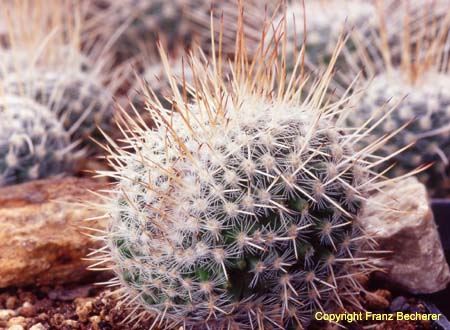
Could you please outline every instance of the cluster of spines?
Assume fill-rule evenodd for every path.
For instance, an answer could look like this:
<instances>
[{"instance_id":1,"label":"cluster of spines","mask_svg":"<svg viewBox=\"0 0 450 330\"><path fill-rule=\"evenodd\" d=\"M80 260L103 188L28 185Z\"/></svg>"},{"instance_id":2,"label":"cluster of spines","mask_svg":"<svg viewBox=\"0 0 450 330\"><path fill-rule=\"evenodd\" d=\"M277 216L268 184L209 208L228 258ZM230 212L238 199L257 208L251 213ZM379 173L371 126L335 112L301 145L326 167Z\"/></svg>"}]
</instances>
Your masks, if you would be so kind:
<instances>
[{"instance_id":1,"label":"cluster of spines","mask_svg":"<svg viewBox=\"0 0 450 330\"><path fill-rule=\"evenodd\" d=\"M329 310L336 306L344 307L344 300L357 305L356 292L362 289L354 277L374 268L364 256L365 249L371 250L371 240L360 230L357 219L368 192L388 184L372 168L385 160L371 154L393 136L387 136L355 153L352 148L365 134L336 125L335 118L345 112L348 100L344 98L335 104L323 104L336 52L324 77L315 83L310 93L303 94L304 80L293 79L287 81L281 62L277 62L278 47L271 52L262 47L250 66L242 43L236 62L232 67L230 83L221 77L220 59L214 58L212 70L207 70L195 56L190 58L196 88L190 104L169 75L173 94L172 107L175 112L165 109L157 98L148 95L147 105L156 129L147 128L143 121L124 114L122 120L127 148L120 147L111 142L109 159L114 171L101 174L120 179L106 207L111 219L108 230L100 237L106 244L93 258L95 268L111 267L118 276L107 284L120 285L125 301L144 313L129 314L132 321L152 316L155 326L164 323L189 329L228 329L301 328L309 323L313 310Z\"/></svg>"}]
</instances>

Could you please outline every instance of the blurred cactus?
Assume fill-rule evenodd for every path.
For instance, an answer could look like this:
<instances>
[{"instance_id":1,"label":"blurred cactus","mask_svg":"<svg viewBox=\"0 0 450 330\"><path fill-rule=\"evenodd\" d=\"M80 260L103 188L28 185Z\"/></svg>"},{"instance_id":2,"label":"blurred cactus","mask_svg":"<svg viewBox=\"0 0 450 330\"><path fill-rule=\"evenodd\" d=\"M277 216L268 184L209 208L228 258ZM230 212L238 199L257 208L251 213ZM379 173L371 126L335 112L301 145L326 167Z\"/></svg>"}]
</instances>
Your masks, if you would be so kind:
<instances>
[{"instance_id":1,"label":"blurred cactus","mask_svg":"<svg viewBox=\"0 0 450 330\"><path fill-rule=\"evenodd\" d=\"M356 0L358 1L342 0L311 0L304 3L300 1L294 1L288 2L285 9L287 38L286 57L289 72L295 64L295 60L306 39L306 61L312 65L327 64L332 57L335 46L339 39L340 35L346 33L355 27L364 34L369 34L376 30L378 23L376 19L376 8L370 1ZM283 21L284 13L280 13L280 18L275 22ZM269 41L273 36L269 33L268 37ZM279 10L283 10L282 6Z\"/></svg>"},{"instance_id":2,"label":"blurred cactus","mask_svg":"<svg viewBox=\"0 0 450 330\"><path fill-rule=\"evenodd\" d=\"M415 143L410 149L392 158L398 165L389 173L393 176L409 172L422 165L436 163L431 167L417 176L424 182L435 196L443 195L450 187L448 178L449 172L450 138L450 93L448 89L450 78L447 71L448 65L448 44L450 29L450 14L441 19L441 24L429 26L426 22L430 19L417 11L404 10L405 28L398 32L397 38L404 41L402 49L392 47L386 40L386 35L381 35L379 39L359 45L358 54L369 53L374 55L370 57L349 58L355 71L348 75L350 81L362 71L363 72L362 87L364 91L357 106L357 111L348 117L348 123L354 127L361 128L367 120L387 117L383 124L378 126L367 138L373 141L396 130L407 123L412 122L389 143L383 149L383 155L393 155L403 146ZM389 115L382 111L376 111L388 102L399 105L397 110ZM407 1L401 3L406 6Z\"/></svg>"},{"instance_id":3,"label":"blurred cactus","mask_svg":"<svg viewBox=\"0 0 450 330\"><path fill-rule=\"evenodd\" d=\"M211 33L209 28L211 20L210 15L212 9L216 40L221 39L227 52L234 53L235 35L235 28L231 29L227 22L232 22L232 26L236 26L236 18L240 15L235 1L191 0L148 1L144 0L96 0L92 2L90 10L91 18L86 27L86 35L95 40L107 38L114 36L117 40L114 47L120 62L129 59L137 55L143 46L151 46L155 56L158 52L156 47L158 39L169 52L179 47L188 47L195 43L203 46L205 50L211 48ZM247 35L252 37L251 41L259 40L260 35L259 28L264 18L264 3L256 0L248 0L246 5L252 8L252 15L245 28ZM219 33L222 18L226 27Z\"/></svg>"},{"instance_id":4,"label":"blurred cactus","mask_svg":"<svg viewBox=\"0 0 450 330\"><path fill-rule=\"evenodd\" d=\"M70 136L50 110L30 99L22 97L4 95L0 97L0 186L18 183L65 173L73 170L76 161L82 153L73 151L76 145L71 143Z\"/></svg>"},{"instance_id":5,"label":"blurred cactus","mask_svg":"<svg viewBox=\"0 0 450 330\"><path fill-rule=\"evenodd\" d=\"M53 111L74 140L81 139L83 145L96 146L88 141L90 136L99 137L100 134L95 135L97 126L107 131L110 126L114 113L113 95L119 87L122 80L119 73L120 69L113 69L109 55L96 48L86 55L81 51L80 31L83 18L82 10L69 1L51 1L50 4L42 0L32 2L28 0L18 5L10 6L4 4L4 11L9 19L7 26L10 38L3 54L5 60L0 66L0 75L5 91L10 94L25 94ZM26 19L30 20L30 27L24 28L16 24ZM66 8L72 9L72 16L66 17ZM54 11L48 13L43 10L48 6Z\"/></svg>"}]
</instances>

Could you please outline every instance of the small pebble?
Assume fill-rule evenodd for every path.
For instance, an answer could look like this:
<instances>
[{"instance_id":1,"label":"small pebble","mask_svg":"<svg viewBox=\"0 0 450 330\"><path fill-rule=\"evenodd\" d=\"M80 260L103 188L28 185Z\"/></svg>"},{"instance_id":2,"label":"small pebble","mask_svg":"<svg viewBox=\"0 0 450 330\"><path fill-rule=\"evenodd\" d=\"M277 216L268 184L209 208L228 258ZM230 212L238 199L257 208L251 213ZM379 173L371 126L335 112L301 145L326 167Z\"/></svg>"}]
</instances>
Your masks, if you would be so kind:
<instances>
[{"instance_id":1,"label":"small pebble","mask_svg":"<svg viewBox=\"0 0 450 330\"><path fill-rule=\"evenodd\" d=\"M75 300L76 308L76 313L78 317L81 322L85 322L88 320L90 312L92 311L93 307L93 302L91 298L78 298Z\"/></svg>"},{"instance_id":2,"label":"small pebble","mask_svg":"<svg viewBox=\"0 0 450 330\"><path fill-rule=\"evenodd\" d=\"M25 330L25 328L21 325L14 325L12 326L11 326L7 329L10 330Z\"/></svg>"},{"instance_id":3,"label":"small pebble","mask_svg":"<svg viewBox=\"0 0 450 330\"><path fill-rule=\"evenodd\" d=\"M63 322L63 325L68 326L73 328L77 328L78 326L78 322L74 320L68 319Z\"/></svg>"},{"instance_id":4,"label":"small pebble","mask_svg":"<svg viewBox=\"0 0 450 330\"><path fill-rule=\"evenodd\" d=\"M92 329L95 330L100 330L99 324L101 320L100 316L96 315L95 315L91 317L90 316L89 321L90 321L92 325Z\"/></svg>"},{"instance_id":5,"label":"small pebble","mask_svg":"<svg viewBox=\"0 0 450 330\"><path fill-rule=\"evenodd\" d=\"M11 296L7 298L6 301L5 305L7 309L15 309L17 301L17 298L13 296Z\"/></svg>"},{"instance_id":6,"label":"small pebble","mask_svg":"<svg viewBox=\"0 0 450 330\"><path fill-rule=\"evenodd\" d=\"M31 317L35 315L36 312L36 308L29 302L25 302L22 306L18 311L20 315L27 317Z\"/></svg>"},{"instance_id":7,"label":"small pebble","mask_svg":"<svg viewBox=\"0 0 450 330\"><path fill-rule=\"evenodd\" d=\"M8 326L18 325L23 326L27 325L26 324L26 319L22 316L15 316L17 317L10 318L8 322Z\"/></svg>"},{"instance_id":8,"label":"small pebble","mask_svg":"<svg viewBox=\"0 0 450 330\"><path fill-rule=\"evenodd\" d=\"M392 300L389 309L391 312L396 312L403 311L403 307L406 302L406 298L402 296L399 296Z\"/></svg>"},{"instance_id":9,"label":"small pebble","mask_svg":"<svg viewBox=\"0 0 450 330\"><path fill-rule=\"evenodd\" d=\"M32 327L31 326L29 330L46 330L45 326L41 323L36 323L38 324L34 324Z\"/></svg>"},{"instance_id":10,"label":"small pebble","mask_svg":"<svg viewBox=\"0 0 450 330\"><path fill-rule=\"evenodd\" d=\"M388 299L384 292L381 292L385 290L378 290L374 292L368 292L366 296L365 297L366 303L366 307L371 309L380 310L384 310L388 308L390 304Z\"/></svg>"},{"instance_id":11,"label":"small pebble","mask_svg":"<svg viewBox=\"0 0 450 330\"><path fill-rule=\"evenodd\" d=\"M13 310L7 309L4 309L0 310L0 320L7 320L17 315L15 311Z\"/></svg>"}]
</instances>

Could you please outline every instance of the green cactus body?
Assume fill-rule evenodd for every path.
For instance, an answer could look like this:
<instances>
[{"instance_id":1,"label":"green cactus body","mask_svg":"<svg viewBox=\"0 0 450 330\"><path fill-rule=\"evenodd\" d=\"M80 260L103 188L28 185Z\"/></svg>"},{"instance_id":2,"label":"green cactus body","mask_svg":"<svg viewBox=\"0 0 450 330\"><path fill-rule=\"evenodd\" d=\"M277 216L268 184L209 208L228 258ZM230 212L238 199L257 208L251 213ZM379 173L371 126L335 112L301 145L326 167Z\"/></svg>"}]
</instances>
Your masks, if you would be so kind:
<instances>
[{"instance_id":1,"label":"green cactus body","mask_svg":"<svg viewBox=\"0 0 450 330\"><path fill-rule=\"evenodd\" d=\"M370 83L355 113L348 117L349 123L355 127L360 127L375 114L377 110L389 101L393 104L398 103L404 98L395 111L391 113L385 121L374 130L374 134L367 138L373 141L381 136L391 133L409 121L413 120L411 124L405 128L394 137L389 145L384 146L382 150L386 157L402 147L415 142L409 149L393 158L397 165L391 172L391 176L397 176L411 171L424 164L436 162L431 168L424 172L418 174L419 179L430 187L437 187L446 176L446 168L450 151L450 92L448 88L450 81L449 74L429 71L413 83L401 71L394 71L389 73L377 75ZM380 118L386 113L379 113L375 120Z\"/></svg>"},{"instance_id":2,"label":"green cactus body","mask_svg":"<svg viewBox=\"0 0 450 330\"><path fill-rule=\"evenodd\" d=\"M81 154L72 152L73 146L70 141L70 136L64 129L58 120L51 111L31 99L13 96L1 96L0 101L0 186L8 185L70 172L73 168L76 160Z\"/></svg>"}]
</instances>

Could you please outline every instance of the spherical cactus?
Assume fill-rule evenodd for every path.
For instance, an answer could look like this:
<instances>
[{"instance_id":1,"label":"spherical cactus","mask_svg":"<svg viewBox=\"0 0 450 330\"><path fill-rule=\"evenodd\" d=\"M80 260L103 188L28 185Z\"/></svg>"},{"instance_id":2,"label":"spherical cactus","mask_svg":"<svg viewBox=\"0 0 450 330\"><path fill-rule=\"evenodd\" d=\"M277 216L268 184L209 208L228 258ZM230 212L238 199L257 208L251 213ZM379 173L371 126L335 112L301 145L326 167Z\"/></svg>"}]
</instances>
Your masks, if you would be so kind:
<instances>
[{"instance_id":1,"label":"spherical cactus","mask_svg":"<svg viewBox=\"0 0 450 330\"><path fill-rule=\"evenodd\" d=\"M44 106L40 105L33 100L22 97L4 95L0 97L0 186L18 183L65 173L72 171L76 160L81 154L73 151L75 144L71 144L70 135L65 130L52 112Z\"/></svg>"},{"instance_id":2,"label":"spherical cactus","mask_svg":"<svg viewBox=\"0 0 450 330\"><path fill-rule=\"evenodd\" d=\"M105 209L112 218L102 239L106 245L97 252L96 265L108 264L118 277L109 284L121 286L125 300L135 305L131 310L142 311L154 319L154 325L166 324L166 328L203 329L300 329L310 322L315 311L327 311L357 303L356 297L362 289L355 277L373 269L366 253L371 250L371 240L359 227L358 216L369 193L384 186L383 177L373 172L373 153L384 141L379 141L358 152L352 149L362 136L337 124L335 117L343 114L348 105L344 99L334 104L324 100L335 56L326 73L303 98L304 75L283 89L285 75L278 61L279 47L267 49L263 46L252 62L248 64L246 49L241 47L228 82L217 74L220 60L216 58L211 72L193 59L193 73L199 81L191 103L185 103L177 88L173 88L173 111L160 107L154 98L149 100L149 111L154 119L155 129L149 129L140 120L124 115L125 145L114 146L109 157L113 170L110 176L119 180L108 196ZM146 317L130 315L130 320Z\"/></svg>"},{"instance_id":3,"label":"spherical cactus","mask_svg":"<svg viewBox=\"0 0 450 330\"><path fill-rule=\"evenodd\" d=\"M448 49L446 45L447 37L450 32L448 20L432 27L424 23L431 19L416 11L406 12L405 20L409 23L397 34L397 38L403 41L403 49L394 48L381 37L358 46L358 54L369 52L377 56L367 57L349 58L355 70L347 76L349 82L362 72L364 77L360 82L364 91L356 105L356 111L348 116L347 123L359 129L369 119L376 120L386 117L383 124L377 126L367 138L374 140L395 131L400 127L407 125L391 142L382 148L381 153L385 156L393 155L396 150L408 144L416 143L406 151L392 158L398 165L387 174L394 176L409 172L423 165L434 163L434 165L417 175L426 185L434 196L444 195L450 188L448 177L449 173L450 137L450 94L448 90L449 78L446 65L441 59L447 59ZM391 112L374 111L389 102L391 105L398 104L397 110ZM405 5L406 1L400 3Z\"/></svg>"}]
</instances>

